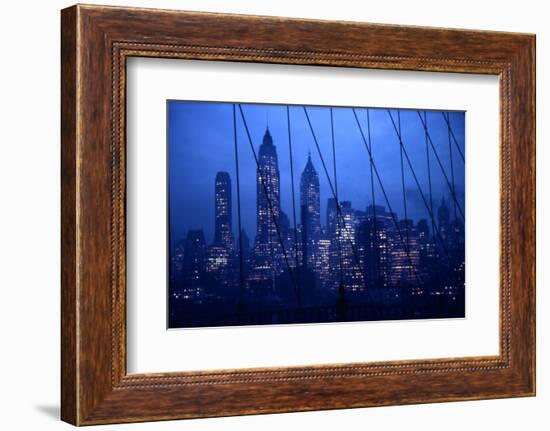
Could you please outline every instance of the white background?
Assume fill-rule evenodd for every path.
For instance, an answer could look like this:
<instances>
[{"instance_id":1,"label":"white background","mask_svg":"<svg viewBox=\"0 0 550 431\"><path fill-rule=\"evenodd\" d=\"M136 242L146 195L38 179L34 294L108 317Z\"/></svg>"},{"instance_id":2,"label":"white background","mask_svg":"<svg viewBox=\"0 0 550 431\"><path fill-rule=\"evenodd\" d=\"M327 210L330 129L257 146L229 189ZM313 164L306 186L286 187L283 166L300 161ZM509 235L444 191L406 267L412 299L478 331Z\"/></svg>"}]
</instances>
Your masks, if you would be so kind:
<instances>
[{"instance_id":1,"label":"white background","mask_svg":"<svg viewBox=\"0 0 550 431\"><path fill-rule=\"evenodd\" d=\"M130 60L128 64L128 113L127 172L128 176L127 225L128 373L339 363L474 356L497 356L499 349L499 226L495 222L499 217L499 81L497 76L373 70L345 68L232 63L143 58ZM166 330L166 117L166 99L206 100L348 106L362 106L457 110L466 111L466 299L466 318L424 320L297 325L282 325Z\"/></svg>"},{"instance_id":2,"label":"white background","mask_svg":"<svg viewBox=\"0 0 550 431\"><path fill-rule=\"evenodd\" d=\"M2 293L0 304L0 318L2 339L0 397L2 408L0 427L11 430L28 429L53 430L71 428L57 420L59 405L59 90L59 10L70 2L52 0L47 2L4 2L0 19L2 50L2 66L0 70L0 149L0 176L2 207L0 214L0 286ZM548 312L550 301L545 289L549 274L544 264L549 258L550 233L544 221L550 217L548 186L550 177L541 167L550 163L550 150L542 144L548 141L549 123L541 120L537 123L538 151L538 263L538 397L532 398L333 411L100 427L95 429L200 430L317 429L321 430L348 429L467 430L485 427L498 430L547 429L550 422L549 324ZM337 2L204 0L190 1L127 1L110 2L106 0L102 3L127 5L332 19L343 19L388 23L533 32L537 32L537 115L539 119L550 118L548 53L550 49L549 15L542 1L464 1L456 2L395 0L390 2L364 2L341 0Z\"/></svg>"}]
</instances>

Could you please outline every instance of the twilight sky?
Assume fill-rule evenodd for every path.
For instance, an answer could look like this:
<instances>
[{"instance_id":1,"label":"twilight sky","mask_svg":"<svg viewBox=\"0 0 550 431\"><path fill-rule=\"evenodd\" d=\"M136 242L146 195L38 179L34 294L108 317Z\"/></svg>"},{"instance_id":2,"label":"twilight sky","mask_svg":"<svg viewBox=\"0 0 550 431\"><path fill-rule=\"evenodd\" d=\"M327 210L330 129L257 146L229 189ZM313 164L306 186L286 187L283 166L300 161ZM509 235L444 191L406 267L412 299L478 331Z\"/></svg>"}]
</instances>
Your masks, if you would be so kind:
<instances>
[{"instance_id":1,"label":"twilight sky","mask_svg":"<svg viewBox=\"0 0 550 431\"><path fill-rule=\"evenodd\" d=\"M237 234L237 188L233 128L233 103L171 101L167 103L168 113L168 169L170 236L172 244L184 239L189 229L203 229L208 243L212 242L214 231L214 181L217 171L228 171L232 181L233 213L233 231ZM351 200L353 208L363 210L372 202L369 158L352 110L347 107L333 108L338 188L339 200ZM277 150L281 182L281 206L293 225L290 164L286 105L241 104L256 153L268 124ZM392 209L400 219L404 217L399 141L387 109L370 108L370 126L373 157ZM299 181L310 149L313 163L319 175L321 196L321 224L326 225L326 201L332 194L302 106L290 106L290 115L297 224L300 220L299 207ZM237 107L237 131L239 159L242 223L252 243L255 236L256 224L256 166L241 116ZM461 208L465 211L464 196L465 172L464 163L454 141L449 152L448 128L441 111L427 111L428 129L434 146L447 176L451 181L451 151L452 156L456 194ZM426 199L429 200L427 160L424 129L416 110L400 110L403 143ZM333 185L331 130L329 107L306 106ZM422 218L431 220L406 159L403 159L408 217L417 221ZM429 153L435 216L442 197L446 198L452 218L454 213L450 190L431 147ZM465 156L465 112L450 112L450 123L461 151ZM368 139L367 108L355 108L366 139ZM376 175L374 179L376 204L388 207ZM392 109L391 113L397 125L397 110Z\"/></svg>"}]
</instances>

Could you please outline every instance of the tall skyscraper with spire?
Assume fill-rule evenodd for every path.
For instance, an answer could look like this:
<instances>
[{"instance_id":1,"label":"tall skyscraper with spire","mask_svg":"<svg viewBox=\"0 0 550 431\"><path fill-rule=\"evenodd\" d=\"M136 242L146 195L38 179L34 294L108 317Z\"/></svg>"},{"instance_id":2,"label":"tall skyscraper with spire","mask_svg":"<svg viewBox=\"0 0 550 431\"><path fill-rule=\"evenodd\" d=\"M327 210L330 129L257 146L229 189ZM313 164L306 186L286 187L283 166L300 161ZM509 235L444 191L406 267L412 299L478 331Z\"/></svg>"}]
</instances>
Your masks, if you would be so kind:
<instances>
[{"instance_id":1,"label":"tall skyscraper with spire","mask_svg":"<svg viewBox=\"0 0 550 431\"><path fill-rule=\"evenodd\" d=\"M317 243L321 234L320 211L320 191L319 178L311 160L311 154L308 152L308 159L304 169L301 175L300 188L300 204L302 231L302 265L313 269L317 260Z\"/></svg>"},{"instance_id":2,"label":"tall skyscraper with spire","mask_svg":"<svg viewBox=\"0 0 550 431\"><path fill-rule=\"evenodd\" d=\"M230 175L226 172L221 171L217 173L215 180L215 225L214 244L223 246L228 249L232 249L234 244L232 229L232 205L231 182Z\"/></svg>"},{"instance_id":3,"label":"tall skyscraper with spire","mask_svg":"<svg viewBox=\"0 0 550 431\"><path fill-rule=\"evenodd\" d=\"M259 149L258 155L257 178L257 239L267 243L268 239L277 237L276 225L280 214L280 178L277 153L269 128L266 128L262 144Z\"/></svg>"},{"instance_id":4,"label":"tall skyscraper with spire","mask_svg":"<svg viewBox=\"0 0 550 431\"><path fill-rule=\"evenodd\" d=\"M257 206L257 228L250 279L256 281L274 280L280 273L282 269L282 249L280 241L279 223L281 211L280 202L280 177L277 153L269 128L267 126L258 154L258 158L256 186Z\"/></svg>"}]
</instances>

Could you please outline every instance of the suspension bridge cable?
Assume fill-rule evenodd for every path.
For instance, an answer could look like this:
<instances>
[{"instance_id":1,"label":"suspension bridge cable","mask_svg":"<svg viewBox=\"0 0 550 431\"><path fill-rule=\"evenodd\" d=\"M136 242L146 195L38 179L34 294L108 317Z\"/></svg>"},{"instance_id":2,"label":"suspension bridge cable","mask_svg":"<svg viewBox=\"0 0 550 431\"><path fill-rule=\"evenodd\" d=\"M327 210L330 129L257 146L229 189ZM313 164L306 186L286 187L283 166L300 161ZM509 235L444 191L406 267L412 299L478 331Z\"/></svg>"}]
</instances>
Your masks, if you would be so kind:
<instances>
[{"instance_id":1,"label":"suspension bridge cable","mask_svg":"<svg viewBox=\"0 0 550 431\"><path fill-rule=\"evenodd\" d=\"M260 176L261 184L267 199L269 211L270 211L277 234L279 242L281 246L283 253L284 260L288 270L291 281L296 297L299 307L301 307L301 301L300 297L289 263L287 254L284 245L278 224L277 223L272 204L271 200L269 196L267 185L265 183L263 176ZM248 139L256 164L258 170L260 166L253 144L247 123L244 114L243 110L241 105L239 104L239 109L243 122Z\"/></svg>"},{"instance_id":2,"label":"suspension bridge cable","mask_svg":"<svg viewBox=\"0 0 550 431\"><path fill-rule=\"evenodd\" d=\"M379 267L380 259L380 252L378 248L378 235L377 222L376 209L375 192L374 181L372 149L371 133L370 116L370 109L366 107L367 121L367 131L369 150L370 171L371 193L371 197L373 214L374 236L374 245L376 257L376 279L377 287L380 288L380 284L381 272Z\"/></svg>"},{"instance_id":3,"label":"suspension bridge cable","mask_svg":"<svg viewBox=\"0 0 550 431\"><path fill-rule=\"evenodd\" d=\"M432 188L431 171L430 156L428 138L425 130L425 143L426 153L427 171L428 177L429 193L430 209L433 214L433 195ZM436 277L436 281L439 291L440 284L438 255L436 250L434 250L435 267ZM434 218L431 219L432 225L432 234L435 237L436 226ZM424 110L424 119L426 126L428 125L427 114Z\"/></svg>"},{"instance_id":4,"label":"suspension bridge cable","mask_svg":"<svg viewBox=\"0 0 550 431\"><path fill-rule=\"evenodd\" d=\"M464 220L464 213L457 200L457 198L454 192L449 179L446 173L440 158L436 150L432 139L419 111L416 111L425 131L432 150L435 156L442 173L446 181L448 187L451 192L453 198L457 205L457 209L460 213L463 220Z\"/></svg>"},{"instance_id":5,"label":"suspension bridge cable","mask_svg":"<svg viewBox=\"0 0 550 431\"><path fill-rule=\"evenodd\" d=\"M450 115L448 112L446 117L445 112L441 112L442 115L446 122L453 140L454 140L455 145L461 157L463 162L465 162L465 157L461 149L457 139L452 129L452 127L450 121Z\"/></svg>"},{"instance_id":6,"label":"suspension bridge cable","mask_svg":"<svg viewBox=\"0 0 550 431\"><path fill-rule=\"evenodd\" d=\"M239 311L242 312L242 308L244 304L244 270L243 255L242 238L241 207L240 184L239 168L238 147L237 127L236 116L236 108L234 103L233 106L233 121L234 143L235 162L237 185L237 208L239 236L239 256L240 278L240 300Z\"/></svg>"},{"instance_id":7,"label":"suspension bridge cable","mask_svg":"<svg viewBox=\"0 0 550 431\"><path fill-rule=\"evenodd\" d=\"M400 144L403 149L403 153L407 161L412 175L417 187L419 193L420 193L423 202L432 220L435 220L433 213L430 209L427 202L424 194L420 185L419 181L406 150L404 147L402 138L401 134L396 125L392 115L389 109L387 111L392 123L392 124L400 142ZM437 229L437 234L440 239L447 257L451 263L450 256L441 236L439 229Z\"/></svg>"},{"instance_id":8,"label":"suspension bridge cable","mask_svg":"<svg viewBox=\"0 0 550 431\"><path fill-rule=\"evenodd\" d=\"M413 267L409 252L408 251L408 246L406 245L397 220L394 212L385 189L380 175L373 158L362 128L359 121L355 108L352 108L352 111L361 136L362 140L372 162L374 172L377 179L380 185L381 189L383 195L396 230L398 234L399 238L401 242L405 248L409 265ZM418 274L415 268L415 276L418 283Z\"/></svg>"},{"instance_id":9,"label":"suspension bridge cable","mask_svg":"<svg viewBox=\"0 0 550 431\"><path fill-rule=\"evenodd\" d=\"M311 133L325 173L330 188L334 198L336 199L335 190L329 175L327 167L321 152L320 147L311 122L309 115L305 106L303 108ZM370 293L367 287L366 278L357 253L354 242L350 237L349 230L346 228L343 229L346 231L346 238L349 242L351 246L355 260L361 274L365 286L365 290L370 300ZM342 212L340 207L340 203L336 201L337 216L339 214L343 222L344 220ZM343 224L345 228L345 223Z\"/></svg>"},{"instance_id":10,"label":"suspension bridge cable","mask_svg":"<svg viewBox=\"0 0 550 431\"><path fill-rule=\"evenodd\" d=\"M334 126L333 113L333 108L330 106L331 135L332 148L333 162L333 169L335 188L335 196L336 202L339 202L338 192L337 173L336 155L335 144ZM340 285L344 286L343 267L342 255L341 244L341 239L339 233L339 220L337 216L336 221L336 233L338 250L340 271Z\"/></svg>"},{"instance_id":11,"label":"suspension bridge cable","mask_svg":"<svg viewBox=\"0 0 550 431\"><path fill-rule=\"evenodd\" d=\"M409 248L410 242L410 236L409 232L410 228L409 223L407 207L406 193L404 173L404 168L403 157L404 147L401 138L401 127L400 110L397 110L398 123L398 127L399 131L398 134L400 150L400 168L401 174L402 192L404 213L405 225L405 231L407 248ZM409 277L412 268L409 265ZM389 108L387 112L390 112Z\"/></svg>"},{"instance_id":12,"label":"suspension bridge cable","mask_svg":"<svg viewBox=\"0 0 550 431\"><path fill-rule=\"evenodd\" d=\"M290 109L288 105L286 107L289 150L290 159L291 181L292 205L293 216L294 234L294 249L296 270L297 280L298 296L301 300L301 293L300 272L298 260L298 246L296 214L295 201L294 173L293 160L292 141L291 137L290 114Z\"/></svg>"},{"instance_id":13,"label":"suspension bridge cable","mask_svg":"<svg viewBox=\"0 0 550 431\"><path fill-rule=\"evenodd\" d=\"M453 190L452 192L456 194L454 170L452 143L450 123L451 122L447 121L448 135L449 153L451 172L451 178ZM455 238L458 243L458 239L457 222L458 222L457 215L457 210L456 201L452 201L454 202L454 222L453 227Z\"/></svg>"}]
</instances>

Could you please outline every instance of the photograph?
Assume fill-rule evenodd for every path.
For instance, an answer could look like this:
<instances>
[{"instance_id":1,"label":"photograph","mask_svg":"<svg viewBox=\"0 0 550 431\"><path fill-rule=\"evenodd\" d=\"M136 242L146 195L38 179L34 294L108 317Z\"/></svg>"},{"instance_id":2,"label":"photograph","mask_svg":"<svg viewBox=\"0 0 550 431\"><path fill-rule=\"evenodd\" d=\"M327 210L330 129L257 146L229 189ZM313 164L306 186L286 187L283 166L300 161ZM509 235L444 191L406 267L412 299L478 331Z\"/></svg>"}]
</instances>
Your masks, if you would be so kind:
<instances>
[{"instance_id":1,"label":"photograph","mask_svg":"<svg viewBox=\"0 0 550 431\"><path fill-rule=\"evenodd\" d=\"M393 320L465 318L465 112L401 108L295 105L167 100L167 162L168 242L167 325L168 329L254 325L278 325Z\"/></svg>"}]
</instances>

